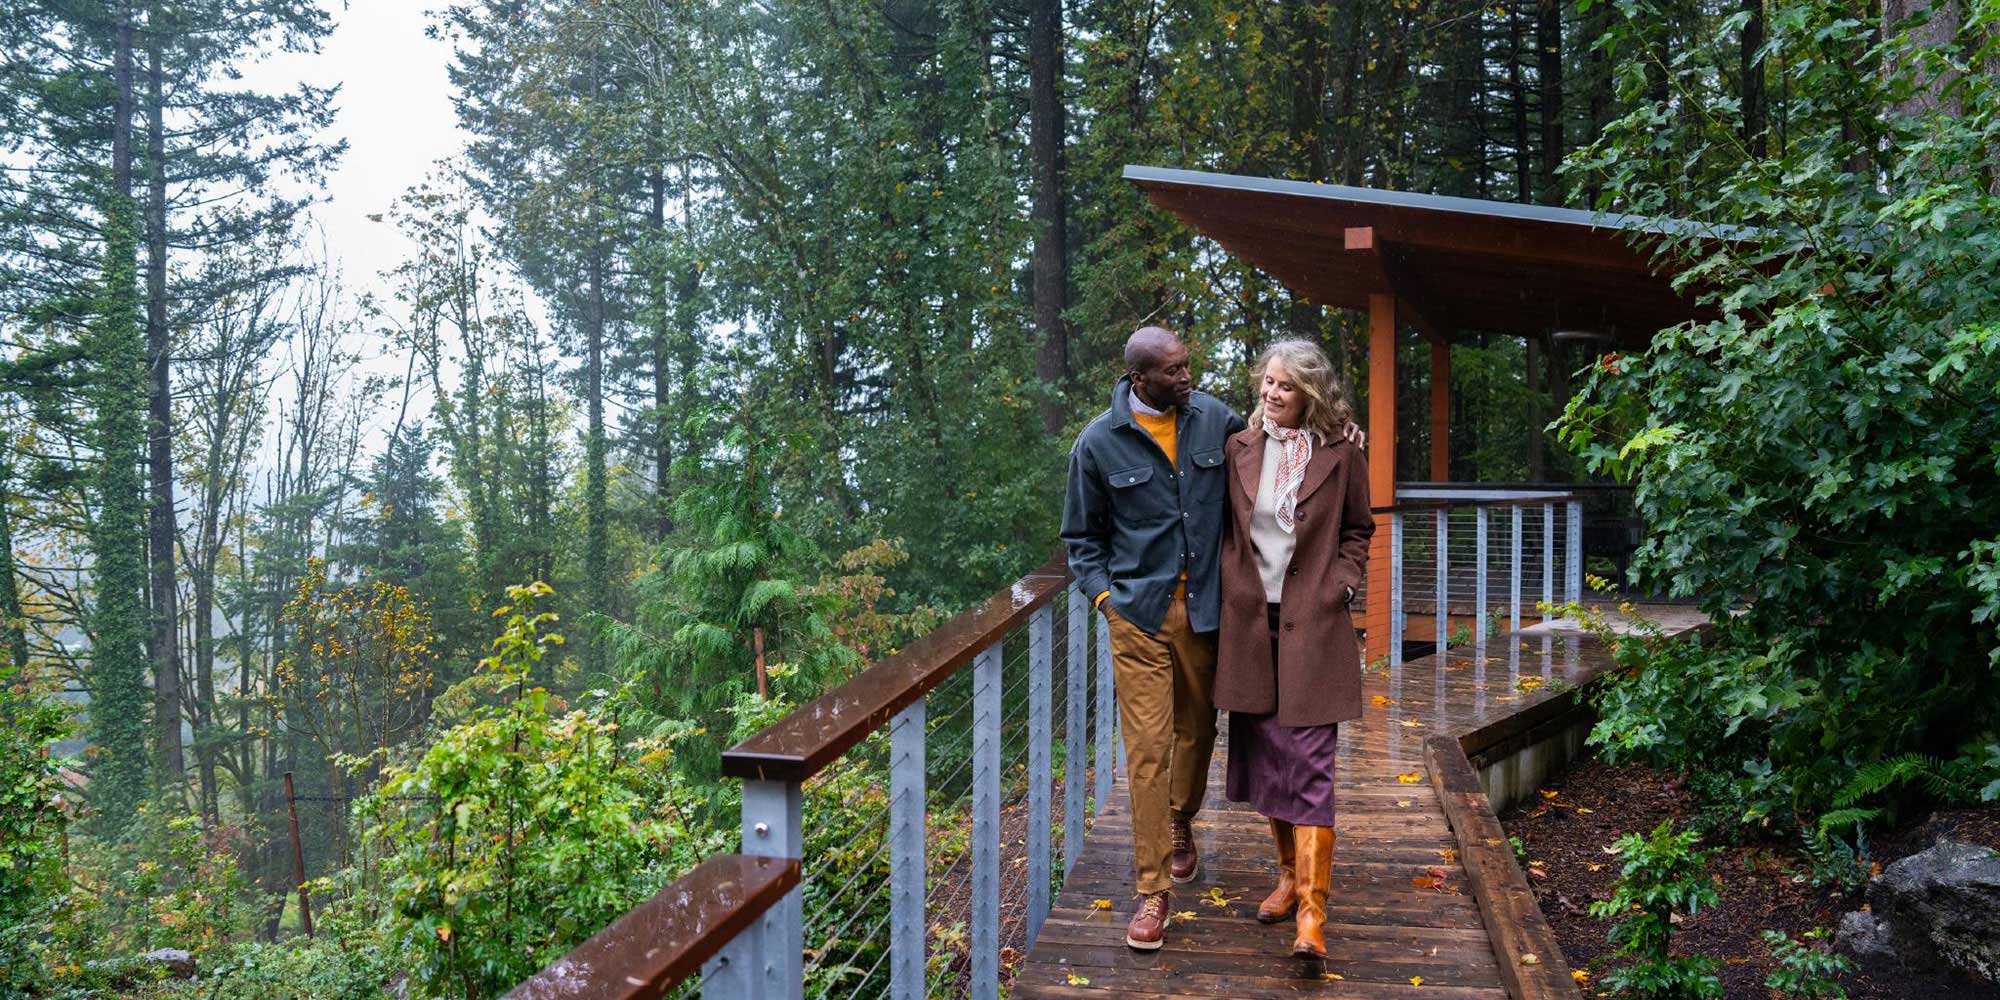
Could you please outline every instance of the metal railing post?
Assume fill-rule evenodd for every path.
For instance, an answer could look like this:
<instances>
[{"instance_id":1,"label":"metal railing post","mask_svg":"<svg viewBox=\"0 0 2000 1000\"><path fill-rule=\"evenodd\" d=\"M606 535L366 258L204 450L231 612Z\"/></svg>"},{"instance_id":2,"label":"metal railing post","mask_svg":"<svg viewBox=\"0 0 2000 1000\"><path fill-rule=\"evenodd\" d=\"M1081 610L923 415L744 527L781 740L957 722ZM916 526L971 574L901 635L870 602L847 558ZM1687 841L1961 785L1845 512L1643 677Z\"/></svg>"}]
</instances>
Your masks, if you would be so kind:
<instances>
[{"instance_id":1,"label":"metal railing post","mask_svg":"<svg viewBox=\"0 0 2000 1000\"><path fill-rule=\"evenodd\" d=\"M1449 554L1448 549L1448 530L1449 507L1435 512L1435 602L1434 609L1435 631L1435 655L1444 656L1448 643L1449 594L1448 579Z\"/></svg>"},{"instance_id":2,"label":"metal railing post","mask_svg":"<svg viewBox=\"0 0 2000 1000\"><path fill-rule=\"evenodd\" d=\"M926 742L927 700L920 698L899 712L891 722L891 922L890 993L893 1000L922 1000L926 993L927 957L926 877L927 873L926 825Z\"/></svg>"},{"instance_id":3,"label":"metal railing post","mask_svg":"<svg viewBox=\"0 0 2000 1000\"><path fill-rule=\"evenodd\" d=\"M1072 870L1080 854L1083 840L1087 790L1086 732L1088 709L1089 660L1088 655L1088 599L1078 587L1072 586L1069 592L1065 670L1066 696L1065 706L1064 831L1063 854L1065 879Z\"/></svg>"},{"instance_id":4,"label":"metal railing post","mask_svg":"<svg viewBox=\"0 0 2000 1000\"><path fill-rule=\"evenodd\" d=\"M1034 941L1050 908L1050 854L1052 773L1050 757L1052 734L1052 610L1046 605L1035 612L1029 622L1029 711L1027 853L1027 940Z\"/></svg>"},{"instance_id":5,"label":"metal railing post","mask_svg":"<svg viewBox=\"0 0 2000 1000\"><path fill-rule=\"evenodd\" d=\"M1000 770L1003 646L997 642L979 653L974 663L972 718L972 880L970 945L972 968L972 996L977 1000L998 1000L999 911L1000 901Z\"/></svg>"},{"instance_id":6,"label":"metal railing post","mask_svg":"<svg viewBox=\"0 0 2000 1000\"><path fill-rule=\"evenodd\" d=\"M1511 506L1510 563L1510 623L1509 632L1518 632L1521 627L1521 604L1523 540L1523 508L1517 504Z\"/></svg>"},{"instance_id":7,"label":"metal railing post","mask_svg":"<svg viewBox=\"0 0 2000 1000\"><path fill-rule=\"evenodd\" d=\"M1566 549L1565 567L1566 571L1566 602L1577 603L1581 602L1583 577L1582 526L1582 502L1572 501L1567 504Z\"/></svg>"},{"instance_id":8,"label":"metal railing post","mask_svg":"<svg viewBox=\"0 0 2000 1000\"><path fill-rule=\"evenodd\" d=\"M1391 512L1391 557L1390 578L1391 584L1389 621L1390 626L1388 662L1393 665L1403 663L1403 643L1405 627L1404 615L1403 546L1403 520L1401 512Z\"/></svg>"},{"instance_id":9,"label":"metal railing post","mask_svg":"<svg viewBox=\"0 0 2000 1000\"><path fill-rule=\"evenodd\" d=\"M760 932L761 924L755 924L735 936L712 958L703 964L701 974L701 997L719 1000L753 1000L760 995L757 989L759 972L762 966L761 947L764 935Z\"/></svg>"},{"instance_id":10,"label":"metal railing post","mask_svg":"<svg viewBox=\"0 0 2000 1000\"><path fill-rule=\"evenodd\" d=\"M1475 645L1484 645L1486 638L1486 624L1488 609L1488 589L1490 508L1481 505L1475 509L1475 554L1476 570L1474 607L1475 613L1474 629Z\"/></svg>"},{"instance_id":11,"label":"metal railing post","mask_svg":"<svg viewBox=\"0 0 2000 1000\"><path fill-rule=\"evenodd\" d=\"M1554 537L1555 515L1553 503L1543 503L1543 552L1542 556L1543 584L1542 601L1544 605L1552 604L1554 599ZM1546 608L1542 612L1542 622L1552 621L1552 611Z\"/></svg>"},{"instance_id":12,"label":"metal railing post","mask_svg":"<svg viewBox=\"0 0 2000 1000\"><path fill-rule=\"evenodd\" d=\"M792 889L784 899L761 917L757 926L743 934L760 934L762 940L755 945L758 962L751 975L755 986L749 996L803 1000L803 886ZM802 859L803 843L802 789L800 783L766 780L745 780L742 789L742 854L753 856Z\"/></svg>"},{"instance_id":13,"label":"metal railing post","mask_svg":"<svg viewBox=\"0 0 2000 1000\"><path fill-rule=\"evenodd\" d=\"M1100 815L1109 806L1114 772L1114 719L1117 711L1108 620L1103 613L1095 614L1098 632L1097 657L1095 673L1097 709L1095 724L1095 778L1094 782L1095 812Z\"/></svg>"}]
</instances>

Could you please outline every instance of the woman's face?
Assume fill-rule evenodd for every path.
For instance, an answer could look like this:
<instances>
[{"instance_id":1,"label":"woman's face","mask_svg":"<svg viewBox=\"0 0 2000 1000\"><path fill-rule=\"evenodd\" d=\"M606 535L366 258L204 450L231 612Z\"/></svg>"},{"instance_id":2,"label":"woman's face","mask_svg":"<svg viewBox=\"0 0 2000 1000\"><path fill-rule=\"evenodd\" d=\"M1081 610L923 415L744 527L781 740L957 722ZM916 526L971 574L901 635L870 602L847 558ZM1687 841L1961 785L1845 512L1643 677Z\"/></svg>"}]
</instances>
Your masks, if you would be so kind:
<instances>
[{"instance_id":1,"label":"woman's face","mask_svg":"<svg viewBox=\"0 0 2000 1000\"><path fill-rule=\"evenodd\" d=\"M1268 363L1261 377L1260 392L1266 415L1280 427L1295 428L1301 425L1305 407L1305 397L1282 364L1274 360Z\"/></svg>"}]
</instances>

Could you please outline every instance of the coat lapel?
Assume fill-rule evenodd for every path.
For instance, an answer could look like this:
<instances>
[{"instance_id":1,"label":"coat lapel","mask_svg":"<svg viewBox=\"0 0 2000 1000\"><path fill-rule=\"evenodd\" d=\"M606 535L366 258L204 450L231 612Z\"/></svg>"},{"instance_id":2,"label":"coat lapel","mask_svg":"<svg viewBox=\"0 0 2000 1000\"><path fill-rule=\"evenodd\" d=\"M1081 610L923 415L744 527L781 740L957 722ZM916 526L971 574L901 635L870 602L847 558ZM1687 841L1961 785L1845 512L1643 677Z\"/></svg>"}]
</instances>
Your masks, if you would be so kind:
<instances>
[{"instance_id":1,"label":"coat lapel","mask_svg":"<svg viewBox=\"0 0 2000 1000\"><path fill-rule=\"evenodd\" d=\"M1333 472L1341 463L1339 452L1344 442L1337 441L1329 446L1315 446L1299 494L1299 499L1301 503L1327 481Z\"/></svg>"},{"instance_id":2,"label":"coat lapel","mask_svg":"<svg viewBox=\"0 0 2000 1000\"><path fill-rule=\"evenodd\" d=\"M1245 497L1254 503L1258 489L1264 451L1262 444L1263 434L1261 430L1247 429L1232 436L1231 441L1235 450L1232 456L1232 467Z\"/></svg>"}]
</instances>

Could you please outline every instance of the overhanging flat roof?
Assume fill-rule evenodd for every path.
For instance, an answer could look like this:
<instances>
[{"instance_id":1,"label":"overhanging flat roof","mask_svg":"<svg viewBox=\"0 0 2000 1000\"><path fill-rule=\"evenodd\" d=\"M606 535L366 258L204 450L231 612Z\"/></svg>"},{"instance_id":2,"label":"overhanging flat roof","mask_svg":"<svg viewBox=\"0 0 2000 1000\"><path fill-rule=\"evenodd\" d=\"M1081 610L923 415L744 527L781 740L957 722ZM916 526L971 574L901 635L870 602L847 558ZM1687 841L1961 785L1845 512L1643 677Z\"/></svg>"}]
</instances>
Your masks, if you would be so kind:
<instances>
[{"instance_id":1,"label":"overhanging flat roof","mask_svg":"<svg viewBox=\"0 0 2000 1000\"><path fill-rule=\"evenodd\" d=\"M1659 329L1711 314L1672 289L1668 275L1655 272L1651 255L1629 244L1634 234L1697 226L1563 208L1134 165L1123 172L1157 204L1314 303L1365 310L1370 295L1394 294L1434 334L1454 338L1481 332L1530 335L1565 329L1599 330L1625 347L1642 347Z\"/></svg>"}]
</instances>

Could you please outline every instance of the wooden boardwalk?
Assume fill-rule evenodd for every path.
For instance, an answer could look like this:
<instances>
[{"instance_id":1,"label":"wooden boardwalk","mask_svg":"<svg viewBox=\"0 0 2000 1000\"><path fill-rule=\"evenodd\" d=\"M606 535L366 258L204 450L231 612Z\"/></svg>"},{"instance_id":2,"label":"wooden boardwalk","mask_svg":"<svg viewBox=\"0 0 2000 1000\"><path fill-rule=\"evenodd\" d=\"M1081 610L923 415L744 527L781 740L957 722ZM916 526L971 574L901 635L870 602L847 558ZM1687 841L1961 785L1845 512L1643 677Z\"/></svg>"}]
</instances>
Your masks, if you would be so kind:
<instances>
[{"instance_id":1,"label":"wooden boardwalk","mask_svg":"<svg viewBox=\"0 0 2000 1000\"><path fill-rule=\"evenodd\" d=\"M1364 716L1342 727L1337 782L1337 841L1325 933L1329 959L1319 970L1291 957L1292 921L1266 926L1255 921L1256 906L1275 883L1277 869L1267 824L1256 812L1223 798L1226 747L1218 747L1205 808L1194 826L1203 869L1195 882L1175 888L1172 909L1179 914L1161 951L1141 953L1124 945L1123 928L1135 909L1128 802L1121 774L1110 804L1091 829L1076 865L1030 952L1015 972L1011 995L1018 998L1314 997L1422 1000L1507 1000L1510 994L1462 859L1468 851L1492 853L1493 845L1461 845L1453 833L1425 762L1425 740L1502 724L1592 678L1609 664L1607 652L1591 637L1544 626L1364 675ZM1700 624L1700 617L1680 608L1646 608L1647 615L1674 632Z\"/></svg>"}]
</instances>

